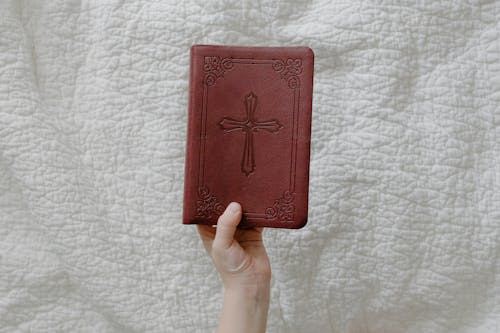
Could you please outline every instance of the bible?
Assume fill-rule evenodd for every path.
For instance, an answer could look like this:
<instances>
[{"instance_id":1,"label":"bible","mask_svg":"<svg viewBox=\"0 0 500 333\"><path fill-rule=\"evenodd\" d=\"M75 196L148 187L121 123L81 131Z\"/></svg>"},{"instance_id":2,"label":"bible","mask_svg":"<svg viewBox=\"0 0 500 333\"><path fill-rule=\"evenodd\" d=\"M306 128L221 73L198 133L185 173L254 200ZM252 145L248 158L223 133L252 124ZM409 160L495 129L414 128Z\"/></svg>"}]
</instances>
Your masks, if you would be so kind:
<instances>
[{"instance_id":1,"label":"bible","mask_svg":"<svg viewBox=\"0 0 500 333\"><path fill-rule=\"evenodd\" d=\"M190 52L189 100L184 185L183 224L215 224L227 205L233 201L239 202L243 210L242 220L238 227L302 228L307 222L313 77L314 54L309 47L254 47L211 45L193 45Z\"/></svg>"}]
</instances>

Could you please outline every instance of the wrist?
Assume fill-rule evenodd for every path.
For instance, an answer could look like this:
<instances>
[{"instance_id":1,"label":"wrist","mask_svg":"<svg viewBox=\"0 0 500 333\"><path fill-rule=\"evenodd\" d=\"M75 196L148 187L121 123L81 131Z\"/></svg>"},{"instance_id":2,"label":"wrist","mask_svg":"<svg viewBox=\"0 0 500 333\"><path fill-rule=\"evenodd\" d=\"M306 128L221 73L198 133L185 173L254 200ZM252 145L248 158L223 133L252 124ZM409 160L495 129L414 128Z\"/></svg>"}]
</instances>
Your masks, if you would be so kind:
<instances>
[{"instance_id":1,"label":"wrist","mask_svg":"<svg viewBox=\"0 0 500 333\"><path fill-rule=\"evenodd\" d=\"M271 282L270 278L265 277L261 277L257 278L255 276L249 279L245 277L242 278L226 279L223 282L224 291L227 293L238 294L253 294L267 292L270 290L270 286Z\"/></svg>"},{"instance_id":2,"label":"wrist","mask_svg":"<svg viewBox=\"0 0 500 333\"><path fill-rule=\"evenodd\" d=\"M240 292L244 291L249 292L256 292L256 291L269 289L271 281L271 272L270 268L260 268L256 269L252 262L245 270L237 272L226 272L223 274L221 274L223 285L225 290L232 290Z\"/></svg>"},{"instance_id":3,"label":"wrist","mask_svg":"<svg viewBox=\"0 0 500 333\"><path fill-rule=\"evenodd\" d=\"M257 296L268 295L270 291L270 281L258 281L251 283L232 283L224 286L224 291L225 295L244 296L249 297L253 296Z\"/></svg>"}]
</instances>

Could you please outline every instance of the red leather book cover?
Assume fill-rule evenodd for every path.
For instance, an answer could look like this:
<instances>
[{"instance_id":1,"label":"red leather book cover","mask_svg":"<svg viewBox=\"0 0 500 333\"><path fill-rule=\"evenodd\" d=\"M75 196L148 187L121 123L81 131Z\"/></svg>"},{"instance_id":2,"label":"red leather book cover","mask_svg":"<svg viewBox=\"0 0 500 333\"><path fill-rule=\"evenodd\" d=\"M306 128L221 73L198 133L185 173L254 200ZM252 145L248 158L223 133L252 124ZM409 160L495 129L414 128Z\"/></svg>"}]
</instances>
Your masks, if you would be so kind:
<instances>
[{"instance_id":1,"label":"red leather book cover","mask_svg":"<svg viewBox=\"0 0 500 333\"><path fill-rule=\"evenodd\" d=\"M301 228L307 223L312 99L314 54L309 47L254 47L195 45L191 47L189 106L185 170L183 224L216 224L219 216L231 201L239 202L243 209L243 218L240 226L253 227Z\"/></svg>"}]
</instances>

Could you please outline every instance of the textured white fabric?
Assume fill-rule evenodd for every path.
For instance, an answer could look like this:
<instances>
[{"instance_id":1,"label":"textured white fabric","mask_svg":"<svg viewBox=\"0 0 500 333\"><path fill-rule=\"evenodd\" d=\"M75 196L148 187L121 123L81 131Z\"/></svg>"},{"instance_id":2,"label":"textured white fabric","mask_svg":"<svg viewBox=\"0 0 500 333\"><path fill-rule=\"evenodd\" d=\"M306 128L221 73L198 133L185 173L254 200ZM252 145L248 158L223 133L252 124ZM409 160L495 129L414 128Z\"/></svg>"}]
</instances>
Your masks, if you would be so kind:
<instances>
[{"instance_id":1,"label":"textured white fabric","mask_svg":"<svg viewBox=\"0 0 500 333\"><path fill-rule=\"evenodd\" d=\"M219 279L206 255L194 227L181 225L189 60L189 46L195 43L254 45L309 45L316 54L314 98L309 223L303 230L265 230L265 241L272 261L273 279L268 332L500 332L500 3L493 1L274 1L32 1L2 0L0 4L0 332L209 332L214 329L220 308L221 290Z\"/></svg>"}]
</instances>

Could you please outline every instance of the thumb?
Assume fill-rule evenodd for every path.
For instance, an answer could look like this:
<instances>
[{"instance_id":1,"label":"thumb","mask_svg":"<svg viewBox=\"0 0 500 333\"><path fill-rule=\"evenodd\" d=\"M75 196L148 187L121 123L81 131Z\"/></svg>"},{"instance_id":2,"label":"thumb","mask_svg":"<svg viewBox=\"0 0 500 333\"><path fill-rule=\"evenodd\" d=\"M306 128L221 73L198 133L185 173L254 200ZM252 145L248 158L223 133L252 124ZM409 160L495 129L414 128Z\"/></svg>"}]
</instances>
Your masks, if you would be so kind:
<instances>
[{"instance_id":1,"label":"thumb","mask_svg":"<svg viewBox=\"0 0 500 333\"><path fill-rule=\"evenodd\" d=\"M241 204L235 202L231 202L227 207L223 214L219 217L216 230L216 234L214 240L214 246L220 248L226 249L230 247L233 241L237 226L241 220L242 214Z\"/></svg>"},{"instance_id":2,"label":"thumb","mask_svg":"<svg viewBox=\"0 0 500 333\"><path fill-rule=\"evenodd\" d=\"M242 217L242 210L240 204L233 202L228 205L228 206L223 214L219 217L214 240L212 246L212 257L224 281L224 272L237 273L246 269L251 261L250 257L243 249L238 242L234 238L237 227Z\"/></svg>"}]
</instances>

